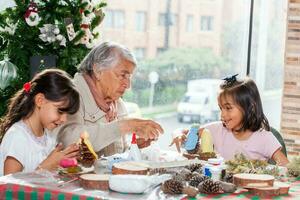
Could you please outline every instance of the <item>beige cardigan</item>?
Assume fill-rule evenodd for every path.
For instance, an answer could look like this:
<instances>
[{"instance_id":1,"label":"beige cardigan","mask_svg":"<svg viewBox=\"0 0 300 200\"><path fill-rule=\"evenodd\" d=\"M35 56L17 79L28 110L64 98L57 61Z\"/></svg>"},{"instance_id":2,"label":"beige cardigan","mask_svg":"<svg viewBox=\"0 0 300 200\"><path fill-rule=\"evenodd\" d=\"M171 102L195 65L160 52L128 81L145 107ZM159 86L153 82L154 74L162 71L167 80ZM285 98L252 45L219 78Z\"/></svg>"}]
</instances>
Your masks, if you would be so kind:
<instances>
[{"instance_id":1,"label":"beige cardigan","mask_svg":"<svg viewBox=\"0 0 300 200\"><path fill-rule=\"evenodd\" d=\"M104 112L99 109L85 80L81 73L76 73L74 77L73 81L80 95L80 106L79 110L76 114L72 115L68 115L67 122L61 126L55 129L55 131L58 135L57 136L58 142L62 142L66 146L79 140L80 135L83 131L87 131L89 134L89 138L95 150L99 156L102 155L108 156L117 153L123 152L126 146L124 140L121 136L118 125L118 121L114 121L110 123L107 123ZM120 98L117 102L118 115L118 119L122 118L127 115L127 111L124 104L123 100Z\"/></svg>"}]
</instances>

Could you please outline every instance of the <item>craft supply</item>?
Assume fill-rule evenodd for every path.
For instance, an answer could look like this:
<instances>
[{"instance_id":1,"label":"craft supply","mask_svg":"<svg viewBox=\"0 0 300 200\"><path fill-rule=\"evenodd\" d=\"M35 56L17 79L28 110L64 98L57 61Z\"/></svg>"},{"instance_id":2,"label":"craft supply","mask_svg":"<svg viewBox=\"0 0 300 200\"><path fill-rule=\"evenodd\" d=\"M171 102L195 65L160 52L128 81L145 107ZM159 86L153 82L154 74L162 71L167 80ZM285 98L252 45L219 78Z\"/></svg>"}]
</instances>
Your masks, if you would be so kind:
<instances>
[{"instance_id":1,"label":"craft supply","mask_svg":"<svg viewBox=\"0 0 300 200\"><path fill-rule=\"evenodd\" d=\"M274 176L269 175L265 174L250 174L243 173L239 174L235 174L233 177L233 183L238 186L247 188L251 188L264 187L273 186L274 180Z\"/></svg>"},{"instance_id":2,"label":"craft supply","mask_svg":"<svg viewBox=\"0 0 300 200\"><path fill-rule=\"evenodd\" d=\"M193 125L189 130L188 135L187 133L187 138L184 144L184 148L188 151L194 150L196 147L199 140L198 132L199 130L199 125Z\"/></svg>"},{"instance_id":3,"label":"craft supply","mask_svg":"<svg viewBox=\"0 0 300 200\"><path fill-rule=\"evenodd\" d=\"M148 171L148 165L146 165L142 163L131 161L127 161L129 162L124 162L114 163L112 169L112 174L133 174L146 175Z\"/></svg>"},{"instance_id":4,"label":"craft supply","mask_svg":"<svg viewBox=\"0 0 300 200\"><path fill-rule=\"evenodd\" d=\"M110 189L118 192L129 193L141 193L145 192L149 189L169 179L171 179L171 175L167 174L163 174L165 175L156 175L152 176L142 175L114 175L110 176L109 181L109 187Z\"/></svg>"},{"instance_id":5,"label":"craft supply","mask_svg":"<svg viewBox=\"0 0 300 200\"><path fill-rule=\"evenodd\" d=\"M205 128L202 132L201 137L201 152L204 153L209 152L211 152L215 151L213 149L213 145L211 133L206 129Z\"/></svg>"},{"instance_id":6,"label":"craft supply","mask_svg":"<svg viewBox=\"0 0 300 200\"><path fill-rule=\"evenodd\" d=\"M212 179L217 181L221 179L221 168L217 167L212 167L210 168L211 176Z\"/></svg>"},{"instance_id":7,"label":"craft supply","mask_svg":"<svg viewBox=\"0 0 300 200\"><path fill-rule=\"evenodd\" d=\"M65 186L65 185L73 182L79 179L79 177L75 177L77 178L74 178L59 184L58 186L57 184L57 187L61 187Z\"/></svg>"},{"instance_id":8,"label":"craft supply","mask_svg":"<svg viewBox=\"0 0 300 200\"><path fill-rule=\"evenodd\" d=\"M134 132L132 135L131 145L130 146L128 159L130 160L137 161L141 161L142 159L141 153L139 148L137 144L136 135Z\"/></svg>"},{"instance_id":9,"label":"craft supply","mask_svg":"<svg viewBox=\"0 0 300 200\"><path fill-rule=\"evenodd\" d=\"M79 181L82 188L87 189L107 190L109 189L109 179L110 175L106 174L84 174L79 177Z\"/></svg>"}]
</instances>

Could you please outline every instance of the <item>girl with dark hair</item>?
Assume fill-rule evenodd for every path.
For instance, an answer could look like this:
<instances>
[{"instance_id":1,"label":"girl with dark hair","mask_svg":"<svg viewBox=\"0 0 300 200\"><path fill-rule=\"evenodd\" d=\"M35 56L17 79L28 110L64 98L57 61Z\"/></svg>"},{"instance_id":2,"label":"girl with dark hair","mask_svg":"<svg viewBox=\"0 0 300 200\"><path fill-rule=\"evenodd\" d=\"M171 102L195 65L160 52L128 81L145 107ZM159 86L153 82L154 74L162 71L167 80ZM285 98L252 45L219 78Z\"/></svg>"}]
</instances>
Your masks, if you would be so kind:
<instances>
[{"instance_id":1,"label":"girl with dark hair","mask_svg":"<svg viewBox=\"0 0 300 200\"><path fill-rule=\"evenodd\" d=\"M1 119L0 130L0 175L4 175L21 171L30 172L40 168L50 170L56 169L61 159L67 158L76 157L78 153L78 148L76 144L73 144L64 149L61 144L56 145L56 135L48 133L48 130L52 130L63 123L67 120L67 114L73 114L77 112L79 108L79 94L75 89L68 75L63 71L56 69L48 69L38 74L29 82L24 84L24 88L17 92L10 102L7 114Z\"/></svg>"},{"instance_id":2,"label":"girl with dark hair","mask_svg":"<svg viewBox=\"0 0 300 200\"><path fill-rule=\"evenodd\" d=\"M276 138L270 131L270 127L267 119L263 112L263 109L258 89L254 81L248 77L243 80L237 80L236 75L229 78L224 79L224 82L220 86L220 92L218 98L218 102L221 112L221 121L207 124L202 127L209 130L212 136L215 151L219 153L225 160L233 159L235 154L243 153L247 158L252 159L266 160L273 159L278 165L285 165L289 162L285 155L281 151L282 146ZM178 146L182 141L177 136L173 141Z\"/></svg>"}]
</instances>

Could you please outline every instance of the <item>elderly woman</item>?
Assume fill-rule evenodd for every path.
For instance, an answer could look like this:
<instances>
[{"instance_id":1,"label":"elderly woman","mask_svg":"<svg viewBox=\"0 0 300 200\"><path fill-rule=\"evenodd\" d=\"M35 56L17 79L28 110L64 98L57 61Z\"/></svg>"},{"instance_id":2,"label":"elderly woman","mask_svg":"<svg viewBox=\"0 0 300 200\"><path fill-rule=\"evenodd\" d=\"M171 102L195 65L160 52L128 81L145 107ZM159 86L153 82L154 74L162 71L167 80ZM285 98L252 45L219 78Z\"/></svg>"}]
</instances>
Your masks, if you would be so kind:
<instances>
[{"instance_id":1,"label":"elderly woman","mask_svg":"<svg viewBox=\"0 0 300 200\"><path fill-rule=\"evenodd\" d=\"M95 150L98 154L107 156L116 153L124 152L124 136L125 134L134 132L142 138L151 139L155 139L163 131L160 125L150 120L134 119L126 119L127 112L121 97L128 88L130 88L131 77L136 66L136 62L134 57L128 49L121 45L110 42L104 42L90 51L79 66L79 73L75 74L73 81L80 95L80 109L76 114L68 116L68 120L63 126L58 128L58 140L64 144L67 145L77 141L83 131L89 132L90 140Z\"/></svg>"}]
</instances>

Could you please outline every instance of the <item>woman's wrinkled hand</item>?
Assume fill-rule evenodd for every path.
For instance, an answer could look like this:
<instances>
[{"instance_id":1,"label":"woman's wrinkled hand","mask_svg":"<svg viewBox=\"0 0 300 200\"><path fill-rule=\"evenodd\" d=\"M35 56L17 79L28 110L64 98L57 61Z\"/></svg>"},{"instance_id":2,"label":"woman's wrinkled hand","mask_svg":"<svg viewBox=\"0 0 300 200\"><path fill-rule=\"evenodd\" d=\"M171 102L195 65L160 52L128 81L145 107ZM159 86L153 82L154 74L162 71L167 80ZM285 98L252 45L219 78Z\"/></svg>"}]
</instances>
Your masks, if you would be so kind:
<instances>
[{"instance_id":1,"label":"woman's wrinkled hand","mask_svg":"<svg viewBox=\"0 0 300 200\"><path fill-rule=\"evenodd\" d=\"M137 144L140 149L145 148L151 145L151 142L155 140L153 139L151 139L147 140L143 138L137 138Z\"/></svg>"},{"instance_id":2,"label":"woman's wrinkled hand","mask_svg":"<svg viewBox=\"0 0 300 200\"><path fill-rule=\"evenodd\" d=\"M141 138L143 138L146 140L152 139L153 140L157 139L161 133L162 134L164 132L161 126L157 123L152 120L140 119L125 119L120 121L119 120L119 125L120 129L123 134L129 133L133 133L133 132Z\"/></svg>"},{"instance_id":3,"label":"woman's wrinkled hand","mask_svg":"<svg viewBox=\"0 0 300 200\"><path fill-rule=\"evenodd\" d=\"M52 170L56 169L58 167L61 160L67 158L76 158L79 154L79 147L78 145L74 143L63 149L63 145L61 143L56 146L56 147L48 156L40 165L39 167L43 169Z\"/></svg>"}]
</instances>

